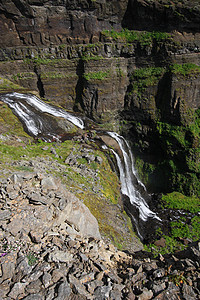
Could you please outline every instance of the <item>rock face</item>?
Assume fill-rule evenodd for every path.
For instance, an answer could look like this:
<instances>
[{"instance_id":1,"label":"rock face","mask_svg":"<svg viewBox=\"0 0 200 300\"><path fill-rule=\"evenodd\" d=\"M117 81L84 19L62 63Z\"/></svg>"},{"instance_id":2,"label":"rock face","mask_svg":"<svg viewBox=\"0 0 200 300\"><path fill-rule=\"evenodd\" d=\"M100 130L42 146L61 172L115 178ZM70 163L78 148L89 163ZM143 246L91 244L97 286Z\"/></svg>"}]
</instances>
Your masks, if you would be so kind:
<instances>
[{"instance_id":1,"label":"rock face","mask_svg":"<svg viewBox=\"0 0 200 300\"><path fill-rule=\"evenodd\" d=\"M100 32L105 29L110 29L113 25L119 28L126 9L128 0L114 1L89 1L91 0L77 1L48 1L44 0L38 1L14 1L10 0L1 2L0 6L1 12L1 42L0 46L5 47L25 45L40 46L47 46L70 43L77 43L81 44L86 43L93 43L99 41Z\"/></svg>"},{"instance_id":2,"label":"rock face","mask_svg":"<svg viewBox=\"0 0 200 300\"><path fill-rule=\"evenodd\" d=\"M166 66L172 63L194 62L199 65L199 9L197 3L193 1L168 5L164 0L160 2L154 1L150 2L146 1L86 1L10 1L0 2L0 25L1 31L0 47L1 75L31 90L38 90L41 97L53 99L66 108L84 111L88 116L97 119L101 118L105 113L116 112L124 109L124 99L132 70L139 67L156 66ZM150 42L128 42L124 39L110 38L105 35L104 30L121 30L123 25L132 29L139 28L143 30L160 30L160 26L169 31L174 30L174 40L159 42L154 39ZM188 94L186 90L181 96L188 101ZM176 32L186 30L183 34Z\"/></svg>"},{"instance_id":3,"label":"rock face","mask_svg":"<svg viewBox=\"0 0 200 300\"><path fill-rule=\"evenodd\" d=\"M1 223L0 236L0 299L7 299L114 299L173 299L180 299L180 297L191 299L197 299L199 292L199 277L200 247L199 243L191 245L185 251L164 257L160 255L157 259L149 258L149 254L142 252L130 254L117 250L112 244L105 244L100 237L96 220L82 204L58 182L53 177L40 174L41 173L13 173L6 181L1 179L0 190L0 219Z\"/></svg>"},{"instance_id":4,"label":"rock face","mask_svg":"<svg viewBox=\"0 0 200 300\"><path fill-rule=\"evenodd\" d=\"M188 1L188 0L181 2L177 1L169 3L169 2L164 0L160 1L156 1L136 0L138 1L129 0L128 7L126 13L123 20L123 25L131 29L135 29L146 30L147 28L151 30L160 30L169 31L174 30L190 32L199 32L199 1Z\"/></svg>"},{"instance_id":5,"label":"rock face","mask_svg":"<svg viewBox=\"0 0 200 300\"><path fill-rule=\"evenodd\" d=\"M5 199L6 195L9 199L7 202L8 207L12 207L13 211L12 214L4 207L1 214L1 219L5 221L6 230L12 235L19 238L23 234L28 239L30 238L36 242L44 238L48 231L55 231L59 228L67 233L68 231L73 235L79 235L85 237L92 237L100 240L100 235L97 221L90 212L86 206L82 203L71 193L65 190L65 188L57 181L53 177L40 174L24 174L26 175L20 174L13 174L9 180L9 184L2 185L1 189L3 192L1 195L1 199Z\"/></svg>"},{"instance_id":6,"label":"rock face","mask_svg":"<svg viewBox=\"0 0 200 300\"><path fill-rule=\"evenodd\" d=\"M65 108L83 113L97 121L106 124L112 121L114 129L122 132L132 143L139 158L144 160L147 165L146 169L152 169L148 164L155 164L155 172L149 172L147 183L152 191L170 191L175 188L188 194L192 194L192 188L188 187L198 184L199 178L199 157L198 153L199 142L196 129L191 131L190 123L197 124L196 113L198 114L200 89L199 84L199 69L177 71L172 68L177 65L200 65L200 14L198 1L186 1L169 3L165 0L159 1L130 0L118 1L64 1L10 1L1 1L0 8L0 91L5 92L12 89L5 84L5 80L9 80L25 88L29 91L37 91L40 96L54 101ZM184 143L180 143L180 139L170 137L170 147L164 143L160 133L160 123L168 123L172 126L183 126L181 130L185 131ZM134 34L138 37L131 40L131 34L127 32L126 28L137 30ZM174 169L170 165L162 167L166 156L168 161L173 161ZM160 182L160 173L166 173L164 187ZM169 178L169 173L176 169L179 174ZM127 35L115 33L124 28ZM176 182L183 182L183 187L177 186ZM167 131L163 136L166 140ZM163 31L170 33L169 37ZM186 178L182 175L187 173ZM123 126L119 124L122 120Z\"/></svg>"}]
</instances>

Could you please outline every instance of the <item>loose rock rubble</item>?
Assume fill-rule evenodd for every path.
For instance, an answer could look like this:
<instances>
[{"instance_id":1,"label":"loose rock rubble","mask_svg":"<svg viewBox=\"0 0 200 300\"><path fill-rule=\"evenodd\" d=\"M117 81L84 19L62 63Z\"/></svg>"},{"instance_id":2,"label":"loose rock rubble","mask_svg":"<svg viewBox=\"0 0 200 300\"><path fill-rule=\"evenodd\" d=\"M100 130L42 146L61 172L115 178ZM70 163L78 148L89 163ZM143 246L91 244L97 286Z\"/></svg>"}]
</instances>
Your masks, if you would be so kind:
<instances>
[{"instance_id":1,"label":"loose rock rubble","mask_svg":"<svg viewBox=\"0 0 200 300\"><path fill-rule=\"evenodd\" d=\"M97 222L86 207L71 193L65 190L61 183L50 176L37 173L18 173L11 176L6 180L2 180L0 186L0 220L1 224L0 233L1 246L0 251L0 299L24 299L28 300L75 299L136 299L140 300L157 299L199 299L200 281L199 265L200 261L200 243L193 244L184 251L163 257L161 255L156 259L141 251L133 254L123 252L118 250L111 244L104 243L100 236Z\"/></svg>"}]
</instances>

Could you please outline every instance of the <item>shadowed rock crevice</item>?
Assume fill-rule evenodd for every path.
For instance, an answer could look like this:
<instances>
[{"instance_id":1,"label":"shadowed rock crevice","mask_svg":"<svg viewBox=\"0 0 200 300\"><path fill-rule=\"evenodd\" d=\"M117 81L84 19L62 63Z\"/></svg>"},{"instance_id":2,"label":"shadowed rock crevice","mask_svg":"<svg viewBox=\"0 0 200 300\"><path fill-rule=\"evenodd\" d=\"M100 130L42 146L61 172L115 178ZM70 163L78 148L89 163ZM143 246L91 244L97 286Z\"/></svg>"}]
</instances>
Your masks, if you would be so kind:
<instances>
[{"instance_id":1,"label":"shadowed rock crevice","mask_svg":"<svg viewBox=\"0 0 200 300\"><path fill-rule=\"evenodd\" d=\"M77 85L76 83L75 92L76 92L75 103L73 109L76 112L81 111L79 110L83 111L85 110L85 106L83 100L84 80L85 81L83 77L84 71L84 63L82 59L80 59L77 65L76 69L76 73L78 76Z\"/></svg>"},{"instance_id":2,"label":"shadowed rock crevice","mask_svg":"<svg viewBox=\"0 0 200 300\"><path fill-rule=\"evenodd\" d=\"M40 97L43 98L45 97L45 91L44 86L42 81L41 76L36 66L34 67L34 71L37 76L37 86L39 93Z\"/></svg>"},{"instance_id":3,"label":"shadowed rock crevice","mask_svg":"<svg viewBox=\"0 0 200 300\"><path fill-rule=\"evenodd\" d=\"M22 15L29 18L33 18L33 12L30 6L30 5L27 4L26 1L20 0L13 0L13 1L15 5Z\"/></svg>"}]
</instances>

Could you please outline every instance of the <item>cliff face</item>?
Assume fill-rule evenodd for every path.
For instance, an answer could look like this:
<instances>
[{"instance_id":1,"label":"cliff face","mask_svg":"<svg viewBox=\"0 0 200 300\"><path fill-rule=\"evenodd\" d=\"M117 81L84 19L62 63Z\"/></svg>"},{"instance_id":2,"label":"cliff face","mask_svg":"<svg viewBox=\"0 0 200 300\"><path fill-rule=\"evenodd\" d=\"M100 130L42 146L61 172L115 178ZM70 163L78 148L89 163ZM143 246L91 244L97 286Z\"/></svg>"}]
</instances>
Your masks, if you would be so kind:
<instances>
[{"instance_id":1,"label":"cliff face","mask_svg":"<svg viewBox=\"0 0 200 300\"><path fill-rule=\"evenodd\" d=\"M130 0L128 4L127 10L125 15L123 19L123 26L127 27L131 29L150 30L156 30L169 31L176 30L182 32L193 32L199 33L200 26L199 21L199 9L200 9L198 0L171 1L163 0L159 1L139 0Z\"/></svg>"},{"instance_id":2,"label":"cliff face","mask_svg":"<svg viewBox=\"0 0 200 300\"><path fill-rule=\"evenodd\" d=\"M0 75L3 83L8 79L30 91L35 91L42 97L53 100L67 109L79 111L96 120L104 123L116 121L114 128L123 132L131 140L139 159L143 159L146 163L140 168L148 174L147 182L153 190L162 191L177 187L177 181L183 181L183 192L192 193L193 186L199 179L198 167L199 163L198 113L200 88L199 84L200 46L200 9L198 1L179 1L175 2L138 0L110 1L96 0L74 1L60 0L54 1L38 0L32 1L12 0L0 2ZM14 89L9 85L1 84L0 88L2 92ZM161 184L159 179L162 169L167 170ZM173 161L174 167L162 165L166 160ZM180 180L177 176L184 173L189 174ZM175 136L174 131L179 132L182 138ZM164 125L169 123L170 129ZM153 164L153 170L148 166ZM169 173L175 174L170 178ZM121 127L117 123L122 122Z\"/></svg>"},{"instance_id":3,"label":"cliff face","mask_svg":"<svg viewBox=\"0 0 200 300\"><path fill-rule=\"evenodd\" d=\"M1 13L1 36L1 42L0 43L1 47L20 46L20 45L33 46L46 46L70 43L92 43L98 41L100 32L105 29L110 29L112 25L117 28L121 28L121 22L127 7L128 0L114 1L105 1L99 0L95 1L89 0L79 1L69 1L65 0L49 1L44 0L38 1L10 0L8 1L1 1L0 7Z\"/></svg>"}]
</instances>

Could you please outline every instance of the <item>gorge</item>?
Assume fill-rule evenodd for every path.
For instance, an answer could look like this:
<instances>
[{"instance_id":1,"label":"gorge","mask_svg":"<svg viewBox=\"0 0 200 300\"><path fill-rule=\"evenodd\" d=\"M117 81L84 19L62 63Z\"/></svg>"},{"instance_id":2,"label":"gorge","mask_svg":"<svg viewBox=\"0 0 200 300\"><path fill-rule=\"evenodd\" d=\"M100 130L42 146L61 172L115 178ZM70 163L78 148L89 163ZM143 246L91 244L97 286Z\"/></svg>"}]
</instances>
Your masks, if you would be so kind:
<instances>
[{"instance_id":1,"label":"gorge","mask_svg":"<svg viewBox=\"0 0 200 300\"><path fill-rule=\"evenodd\" d=\"M9 191L10 178L11 174L19 171L20 183L27 180L21 172L51 173L57 178L62 178L68 189L86 205L98 221L101 235L106 242L112 242L119 249L134 252L143 249L150 251L162 260L162 255L183 249L200 238L200 203L200 157L199 144L200 122L200 8L198 0L171 1L167 0L122 0L118 1L102 0L8 0L0 2L0 137L1 173L3 189L0 193L4 221L0 231L7 232L6 226L13 222L7 210L6 196L16 209ZM146 291L126 284L127 292L121 288L121 296L124 300L132 289L137 300ZM28 175L32 184L40 185L40 205L46 205L42 189L42 179L36 175ZM185 299L195 297L180 283L177 294ZM59 241L54 240L56 248L66 236L59 230ZM116 167L115 163L127 160L128 171L122 166ZM135 231L147 246L142 245L133 232L130 221L133 223ZM199 287L198 280L192 277L196 285L191 285L197 296ZM28 240L40 247L30 233L27 231ZM15 115L20 117L29 136L23 130ZM126 178L135 183L138 191L133 190ZM153 297L157 297L160 292L153 286ZM52 208L60 212L60 201ZM23 236L23 232L19 231L13 239ZM30 207L39 202L31 198ZM58 285L55 286L54 297L58 296ZM21 198L22 188L16 187L17 192ZM121 197L117 172L121 182ZM107 288L110 282L103 277ZM11 114L6 104L16 113ZM165 264L165 274L170 274ZM169 283L163 289L168 292ZM136 208L132 210L132 205L135 201ZM10 224L9 234L13 238ZM13 282L8 286L11 292ZM186 286L190 282L187 276ZM104 150L106 143L109 150ZM60 199L55 197L55 204ZM150 282L144 288L150 287ZM32 294L27 291L24 295Z\"/></svg>"},{"instance_id":2,"label":"gorge","mask_svg":"<svg viewBox=\"0 0 200 300\"><path fill-rule=\"evenodd\" d=\"M55 117L65 119L79 128L87 130L85 127L84 121L79 117L73 115L60 108L54 107L42 101L35 96L26 94L15 93L5 94L0 95L0 100L7 104L12 111L19 119L22 122L24 129L27 133L35 138L40 138L47 142L63 140L63 134L64 134L61 127L58 133L50 118L46 119L45 116L46 113ZM148 235L148 227L154 227L150 219L156 219L161 222L161 220L154 212L150 210L147 203L138 189L143 190L143 196L146 189L138 177L134 165L134 160L129 145L125 139L114 132L106 132L103 134L109 136L117 142L117 147L121 155L117 154L116 150L111 149L116 157L116 162L118 167L118 171L120 175L122 197L126 196L133 208L127 213L130 215L134 225L141 240L144 240ZM108 145L102 145L103 149L107 148ZM146 192L146 198L150 197ZM148 222L148 226L146 224Z\"/></svg>"}]
</instances>

